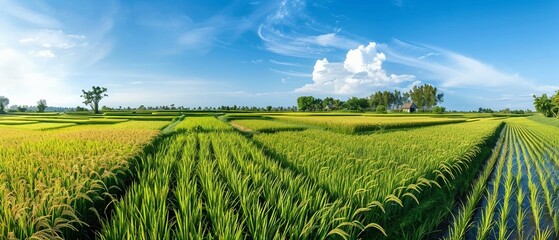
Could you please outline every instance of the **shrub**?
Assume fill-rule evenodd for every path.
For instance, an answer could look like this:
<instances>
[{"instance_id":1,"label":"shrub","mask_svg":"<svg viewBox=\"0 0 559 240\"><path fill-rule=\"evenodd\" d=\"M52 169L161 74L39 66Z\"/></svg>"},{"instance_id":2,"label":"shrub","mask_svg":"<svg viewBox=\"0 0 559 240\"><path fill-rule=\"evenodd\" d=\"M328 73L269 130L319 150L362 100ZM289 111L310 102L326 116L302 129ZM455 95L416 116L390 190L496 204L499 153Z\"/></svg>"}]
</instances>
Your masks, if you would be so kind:
<instances>
[{"instance_id":1,"label":"shrub","mask_svg":"<svg viewBox=\"0 0 559 240\"><path fill-rule=\"evenodd\" d=\"M446 110L446 108L445 107L435 106L432 111L433 111L433 113L441 114L445 112Z\"/></svg>"},{"instance_id":2,"label":"shrub","mask_svg":"<svg viewBox=\"0 0 559 240\"><path fill-rule=\"evenodd\" d=\"M381 105L379 105L378 107L377 105L376 112L379 113L387 113L387 110L385 106Z\"/></svg>"}]
</instances>

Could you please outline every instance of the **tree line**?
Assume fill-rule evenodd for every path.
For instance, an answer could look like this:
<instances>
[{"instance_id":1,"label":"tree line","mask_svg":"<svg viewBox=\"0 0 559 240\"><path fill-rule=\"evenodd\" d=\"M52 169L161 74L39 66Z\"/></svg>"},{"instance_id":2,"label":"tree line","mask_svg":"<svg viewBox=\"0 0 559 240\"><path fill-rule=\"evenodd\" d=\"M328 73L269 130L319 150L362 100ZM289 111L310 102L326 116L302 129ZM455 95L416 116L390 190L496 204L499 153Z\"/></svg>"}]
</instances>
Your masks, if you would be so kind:
<instances>
[{"instance_id":1,"label":"tree line","mask_svg":"<svg viewBox=\"0 0 559 240\"><path fill-rule=\"evenodd\" d=\"M391 110L395 111L400 110L404 103L409 102L413 102L422 111L428 111L435 110L435 106L442 102L444 98L444 93L440 92L436 87L428 84L426 84L419 86L415 86L407 92L402 92L397 90L391 91L378 91L365 98L351 97L345 101L328 97L322 99L311 96L302 96L297 99L297 106L299 111L319 111L342 110L362 111L371 110L379 112L386 112L387 110ZM436 109L440 111L441 107Z\"/></svg>"},{"instance_id":2,"label":"tree line","mask_svg":"<svg viewBox=\"0 0 559 240\"><path fill-rule=\"evenodd\" d=\"M545 116L548 117L552 117L559 118L559 90L557 90L555 94L550 97L549 98L547 94L544 94L540 96L533 95L534 101L534 106L536 110L537 111L541 113Z\"/></svg>"},{"instance_id":3,"label":"tree line","mask_svg":"<svg viewBox=\"0 0 559 240\"><path fill-rule=\"evenodd\" d=\"M12 105L9 110L11 111L24 112L28 111L29 110L33 110L42 113L43 111L44 113L47 108L47 103L45 99L41 99L37 101L37 105L33 106L23 105ZM4 96L0 96L0 113L5 113L6 109L11 101L6 97Z\"/></svg>"}]
</instances>

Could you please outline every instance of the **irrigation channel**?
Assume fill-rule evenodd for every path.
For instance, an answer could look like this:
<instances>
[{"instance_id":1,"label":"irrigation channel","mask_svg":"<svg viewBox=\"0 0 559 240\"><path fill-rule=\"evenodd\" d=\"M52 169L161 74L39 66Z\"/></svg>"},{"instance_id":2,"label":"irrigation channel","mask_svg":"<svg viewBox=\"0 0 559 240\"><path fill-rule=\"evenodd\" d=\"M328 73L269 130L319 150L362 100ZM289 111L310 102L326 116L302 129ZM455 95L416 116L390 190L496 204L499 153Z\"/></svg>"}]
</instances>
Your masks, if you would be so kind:
<instances>
[{"instance_id":1,"label":"irrigation channel","mask_svg":"<svg viewBox=\"0 0 559 240\"><path fill-rule=\"evenodd\" d=\"M559 149L555 142L549 140L548 135L542 134L542 129L535 129L519 121L509 121L506 125L501 139L493 155L487 164L486 168L475 182L469 195L454 214L454 219L447 232L445 239L559 239Z\"/></svg>"}]
</instances>

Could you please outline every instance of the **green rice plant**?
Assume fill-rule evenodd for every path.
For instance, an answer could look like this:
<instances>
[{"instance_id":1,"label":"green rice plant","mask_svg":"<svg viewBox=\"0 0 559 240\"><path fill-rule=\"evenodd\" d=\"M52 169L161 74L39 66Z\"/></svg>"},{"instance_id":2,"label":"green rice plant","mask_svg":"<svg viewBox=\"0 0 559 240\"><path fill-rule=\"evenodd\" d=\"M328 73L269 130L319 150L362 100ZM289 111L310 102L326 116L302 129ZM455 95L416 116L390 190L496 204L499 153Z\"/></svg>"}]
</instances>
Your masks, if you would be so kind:
<instances>
[{"instance_id":1,"label":"green rice plant","mask_svg":"<svg viewBox=\"0 0 559 240\"><path fill-rule=\"evenodd\" d=\"M429 189L441 187L458 180L461 172L466 171L470 165L471 161L480 151L479 146L496 133L500 123L495 121L487 121L448 125L369 135L352 136L316 130L308 130L296 133L284 132L269 134L257 134L253 138L270 150L272 156L281 160L284 166L306 175L321 186L334 198L349 202L356 219L363 227L371 223L380 224L383 228L396 218L408 218L410 209L415 208L419 213L428 211L427 207L436 207L437 203L430 201L428 196L437 196L438 201L448 201L448 197ZM350 226L360 232L359 225L350 220L344 225L346 229ZM381 207L366 208L373 202L378 202L386 213L382 213ZM394 236L400 229L393 229L386 234ZM410 221L409 226L416 223L417 217L409 217ZM444 151L436 147L438 140L444 146ZM370 229L361 234L368 236ZM432 223L434 227L439 223Z\"/></svg>"},{"instance_id":2,"label":"green rice plant","mask_svg":"<svg viewBox=\"0 0 559 240\"><path fill-rule=\"evenodd\" d=\"M553 186L557 184L557 178L553 181L554 177L551 171L546 171L546 168L553 167L550 162L546 163L544 153L548 153L550 157L557 153L551 148L545 145L545 139L538 138L538 136L526 129L520 129L523 136L527 139L526 147L529 149L528 153L532 161L531 162L535 167L539 180L539 184L543 193L546 209L547 210L545 215L549 217L553 224L554 233L559 236L559 210L555 203L557 198L556 189L554 192Z\"/></svg>"},{"instance_id":3,"label":"green rice plant","mask_svg":"<svg viewBox=\"0 0 559 240\"><path fill-rule=\"evenodd\" d=\"M226 191L226 186L220 176L216 174L217 170L215 160L211 153L211 143L209 138L200 138L200 149L198 175L204 194L206 201L206 211L211 221L212 233L212 237L219 239L242 239L245 237L244 230L245 223L243 218L235 211L233 209L235 202L230 191Z\"/></svg>"},{"instance_id":4,"label":"green rice plant","mask_svg":"<svg viewBox=\"0 0 559 240\"><path fill-rule=\"evenodd\" d=\"M304 127L293 124L275 121L265 120L235 120L230 122L231 125L243 131L255 131L265 133L272 133L282 131L298 131L306 129Z\"/></svg>"},{"instance_id":5,"label":"green rice plant","mask_svg":"<svg viewBox=\"0 0 559 240\"><path fill-rule=\"evenodd\" d=\"M173 179L173 172L177 162L177 157L182 152L182 148L186 140L183 138L168 138L159 146L161 146L156 153L145 156L141 158L141 164L143 167L138 174L139 181L128 191L123 200L115 203L115 213L110 221L104 223L103 228L100 235L100 239L170 239L171 235L171 226L168 208L168 198L171 193L170 183Z\"/></svg>"},{"instance_id":6,"label":"green rice plant","mask_svg":"<svg viewBox=\"0 0 559 240\"><path fill-rule=\"evenodd\" d=\"M220 136L213 134L205 137L209 137L211 139L214 152L220 172L228 186L239 200L247 228L253 238L262 239L269 239L279 235L278 222L278 217L275 211L267 203L261 204L259 198L261 194L263 186L255 187L251 184L252 180L250 175L242 173L233 163L233 158L228 147L223 144L223 138L232 137L227 135Z\"/></svg>"},{"instance_id":7,"label":"green rice plant","mask_svg":"<svg viewBox=\"0 0 559 240\"><path fill-rule=\"evenodd\" d=\"M558 223L556 198L557 192L553 188L559 181L552 173L557 171L556 157L559 153L556 145L559 141L557 137L558 129L546 127L544 125L521 118L506 120L506 129L503 138L507 139L509 152L500 152L502 158L508 155L504 180L502 195L502 202L494 211L499 212L493 232L489 231L489 234L500 239L508 239L512 237L519 239L533 238L538 239L548 239L558 235L557 228ZM481 210L483 214L477 223L479 226L477 238L489 237L484 230L490 229L491 218L491 209L493 205L490 198L488 204ZM461 228L454 227L449 238L459 239L465 236L463 231L459 230L468 226L461 221ZM513 197L516 202L516 211L510 212L510 201ZM514 221L516 226L513 233L508 227L509 221ZM526 224L531 224L535 231L526 231ZM512 176L513 162L516 166L516 176ZM494 186L499 184L500 178L495 178ZM502 167L496 166L495 172L502 171ZM464 214L460 214L459 219L466 218ZM551 220L552 225L543 219ZM528 208L525 207L524 203L528 203ZM525 222L530 218L530 223Z\"/></svg>"},{"instance_id":8,"label":"green rice plant","mask_svg":"<svg viewBox=\"0 0 559 240\"><path fill-rule=\"evenodd\" d=\"M458 215L453 217L453 221L448 234L444 239L452 239L457 240L465 238L467 231L471 228L473 224L471 220L474 215L478 202L481 200L487 183L496 163L501 155L508 153L508 144L510 140L510 134L506 134L506 132L510 131L508 127L504 127L502 136L487 163L483 171L475 182L471 191L467 196L466 202L461 205Z\"/></svg>"},{"instance_id":9,"label":"green rice plant","mask_svg":"<svg viewBox=\"0 0 559 240\"><path fill-rule=\"evenodd\" d=\"M555 195L550 188L556 180L546 168L554 167L551 163L552 158L546 158L543 153L548 153L553 154L555 147L547 144L550 141L557 141L552 139L547 140L545 131L540 131L543 126L521 119L510 120L508 124L512 125L516 129L516 133L519 139L522 139L520 146L526 168L526 173L528 184L529 202L531 215L536 229L535 237L546 235L548 230L553 231L557 236L557 227L559 219L557 219L557 208L554 202ZM542 222L545 217L551 219L553 226L544 226ZM548 129L548 132L555 129Z\"/></svg>"},{"instance_id":10,"label":"green rice plant","mask_svg":"<svg viewBox=\"0 0 559 240\"><path fill-rule=\"evenodd\" d=\"M501 155L496 171L495 175L495 179L493 182L493 188L487 190L486 202L487 202L482 212L481 218L478 226L476 239L488 239L494 226L496 223L494 219L495 211L497 207L501 177L503 174L503 167L505 163L504 155Z\"/></svg>"},{"instance_id":11,"label":"green rice plant","mask_svg":"<svg viewBox=\"0 0 559 240\"><path fill-rule=\"evenodd\" d=\"M260 199L266 199L265 206L256 206L249 208L253 211L267 207L257 213L246 212L245 216L259 215L263 212L267 212L270 220L263 220L259 222L268 222L267 226L277 225L282 231L285 236L291 239L308 238L325 238L330 230L336 226L341 220L333 220L350 214L343 206L340 201L331 202L325 192L319 187L301 176L281 167L263 154L261 150L238 134L234 133L214 133L212 137L212 142L218 156L225 156L227 152L232 160L230 165L223 169L232 169L241 168L250 178L251 185L261 195ZM279 232L274 231L268 231L266 239L278 236Z\"/></svg>"},{"instance_id":12,"label":"green rice plant","mask_svg":"<svg viewBox=\"0 0 559 240\"><path fill-rule=\"evenodd\" d=\"M512 233L508 231L508 220L510 212L510 207L511 209L510 202L514 189L512 171L512 156L507 162L507 171L505 183L504 188L504 193L503 202L499 212L499 218L497 223L498 231L498 239L504 240L509 238Z\"/></svg>"},{"instance_id":13,"label":"green rice plant","mask_svg":"<svg viewBox=\"0 0 559 240\"><path fill-rule=\"evenodd\" d=\"M496 222L493 220L494 212L496 208L497 200L497 195L492 193L488 193L487 204L484 208L482 212L481 218L478 226L478 230L477 232L476 239L488 239L490 234L491 229L492 229Z\"/></svg>"},{"instance_id":14,"label":"green rice plant","mask_svg":"<svg viewBox=\"0 0 559 240\"><path fill-rule=\"evenodd\" d=\"M198 152L197 149L197 137L193 134L186 137L186 143L183 145L182 158L177 164L176 179L176 187L174 191L174 196L176 203L173 210L175 217L174 231L172 233L174 239L203 239L209 236L207 230L207 226L205 225L203 200L200 187L196 177L197 161Z\"/></svg>"}]
</instances>

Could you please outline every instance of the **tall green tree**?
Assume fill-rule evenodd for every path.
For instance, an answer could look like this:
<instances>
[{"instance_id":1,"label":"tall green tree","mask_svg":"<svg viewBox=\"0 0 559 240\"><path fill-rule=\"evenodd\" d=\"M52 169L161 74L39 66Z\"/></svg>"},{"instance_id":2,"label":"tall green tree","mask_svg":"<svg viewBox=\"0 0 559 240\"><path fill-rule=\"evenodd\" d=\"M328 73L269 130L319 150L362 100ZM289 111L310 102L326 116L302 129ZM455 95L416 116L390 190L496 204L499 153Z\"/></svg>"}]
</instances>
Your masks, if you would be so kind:
<instances>
[{"instance_id":1,"label":"tall green tree","mask_svg":"<svg viewBox=\"0 0 559 240\"><path fill-rule=\"evenodd\" d=\"M538 112L542 113L545 117L550 117L554 116L553 110L555 107L551 98L548 97L547 94L543 94L542 96L538 97L535 95L533 95L534 101L534 106Z\"/></svg>"},{"instance_id":2,"label":"tall green tree","mask_svg":"<svg viewBox=\"0 0 559 240\"><path fill-rule=\"evenodd\" d=\"M349 110L359 110L361 111L367 109L369 106L368 100L365 98L350 97L346 102L346 105Z\"/></svg>"},{"instance_id":3,"label":"tall green tree","mask_svg":"<svg viewBox=\"0 0 559 240\"><path fill-rule=\"evenodd\" d=\"M298 110L301 111L312 111L313 105L315 101L315 98L312 96L300 96L299 98L298 96L297 102Z\"/></svg>"},{"instance_id":4,"label":"tall green tree","mask_svg":"<svg viewBox=\"0 0 559 240\"><path fill-rule=\"evenodd\" d=\"M344 102L339 99L335 99L334 98L333 105L335 109L339 109L343 108Z\"/></svg>"},{"instance_id":5,"label":"tall green tree","mask_svg":"<svg viewBox=\"0 0 559 240\"><path fill-rule=\"evenodd\" d=\"M7 107L9 103L9 99L7 97L1 96L0 97L0 113L4 113L5 108Z\"/></svg>"},{"instance_id":6,"label":"tall green tree","mask_svg":"<svg viewBox=\"0 0 559 240\"><path fill-rule=\"evenodd\" d=\"M83 95L82 93L81 97L85 99L83 103L90 106L96 115L97 114L99 113L99 103L104 97L108 97L107 93L106 95L107 90L108 89L104 87L94 86L93 85L92 90L88 91L82 90Z\"/></svg>"},{"instance_id":7,"label":"tall green tree","mask_svg":"<svg viewBox=\"0 0 559 240\"><path fill-rule=\"evenodd\" d=\"M37 101L37 106L38 112L44 112L47 107L47 103L45 99L39 99L41 100Z\"/></svg>"},{"instance_id":8,"label":"tall green tree","mask_svg":"<svg viewBox=\"0 0 559 240\"><path fill-rule=\"evenodd\" d=\"M412 101L420 108L424 111L438 105L438 103L443 102L444 97L444 93L439 93L437 88L429 84L425 84L421 86L415 86L410 90L409 95Z\"/></svg>"},{"instance_id":9,"label":"tall green tree","mask_svg":"<svg viewBox=\"0 0 559 240\"><path fill-rule=\"evenodd\" d=\"M551 99L552 103L554 106L552 107L552 111L557 119L558 117L559 119L559 90L557 90L555 94L556 95L553 95Z\"/></svg>"},{"instance_id":10,"label":"tall green tree","mask_svg":"<svg viewBox=\"0 0 559 240\"><path fill-rule=\"evenodd\" d=\"M368 99L369 103L369 107L372 109L376 109L377 106L383 104L383 96L382 92L378 91L370 95Z\"/></svg>"},{"instance_id":11,"label":"tall green tree","mask_svg":"<svg viewBox=\"0 0 559 240\"><path fill-rule=\"evenodd\" d=\"M324 107L323 100L319 98L315 98L313 102L313 104L311 108L312 111L319 111L324 109Z\"/></svg>"},{"instance_id":12,"label":"tall green tree","mask_svg":"<svg viewBox=\"0 0 559 240\"><path fill-rule=\"evenodd\" d=\"M390 107L392 105L394 97L393 96L391 92L385 91L382 94L382 102L385 109Z\"/></svg>"},{"instance_id":13,"label":"tall green tree","mask_svg":"<svg viewBox=\"0 0 559 240\"><path fill-rule=\"evenodd\" d=\"M394 101L393 102L393 109L397 109L401 107L404 103L405 101L404 97L403 97L401 92L397 90L395 90L393 94Z\"/></svg>"},{"instance_id":14,"label":"tall green tree","mask_svg":"<svg viewBox=\"0 0 559 240\"><path fill-rule=\"evenodd\" d=\"M322 102L323 106L324 107L329 106L333 106L334 104L334 98L330 97L325 97L327 98L324 98Z\"/></svg>"}]
</instances>

